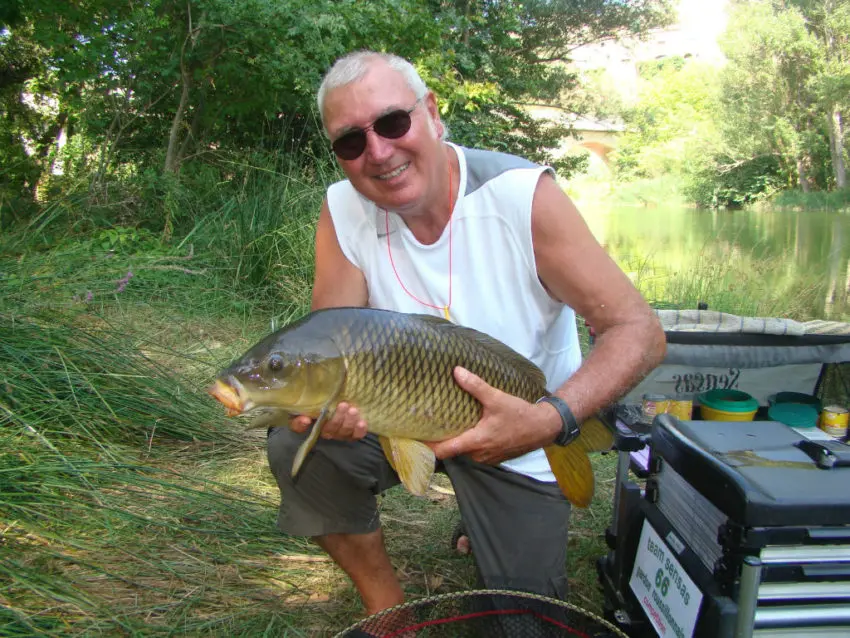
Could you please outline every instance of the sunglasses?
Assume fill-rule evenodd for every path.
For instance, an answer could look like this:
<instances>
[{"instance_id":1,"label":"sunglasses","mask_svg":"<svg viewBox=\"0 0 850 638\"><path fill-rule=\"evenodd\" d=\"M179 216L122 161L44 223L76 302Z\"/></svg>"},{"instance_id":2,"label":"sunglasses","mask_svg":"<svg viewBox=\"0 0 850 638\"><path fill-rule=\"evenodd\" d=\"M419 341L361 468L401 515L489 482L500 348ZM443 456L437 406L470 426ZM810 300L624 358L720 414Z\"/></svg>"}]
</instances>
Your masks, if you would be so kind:
<instances>
[{"instance_id":1,"label":"sunglasses","mask_svg":"<svg viewBox=\"0 0 850 638\"><path fill-rule=\"evenodd\" d=\"M378 118L369 126L364 129L353 129L332 142L331 146L334 152L342 160L353 160L359 157L365 150L367 143L367 131L372 130L380 136L387 139L397 139L403 137L411 128L411 114L421 102L421 98L409 109L397 109Z\"/></svg>"}]
</instances>

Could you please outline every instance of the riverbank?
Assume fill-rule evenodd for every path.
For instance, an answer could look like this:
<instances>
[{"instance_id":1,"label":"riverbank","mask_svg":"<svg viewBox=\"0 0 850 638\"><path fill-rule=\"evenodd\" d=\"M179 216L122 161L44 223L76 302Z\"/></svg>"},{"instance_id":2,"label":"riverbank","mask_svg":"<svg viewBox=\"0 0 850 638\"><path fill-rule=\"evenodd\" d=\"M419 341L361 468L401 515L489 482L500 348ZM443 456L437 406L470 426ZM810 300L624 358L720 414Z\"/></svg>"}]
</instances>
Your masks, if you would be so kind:
<instances>
[{"instance_id":1,"label":"riverbank","mask_svg":"<svg viewBox=\"0 0 850 638\"><path fill-rule=\"evenodd\" d=\"M830 192L817 191L807 193L797 190L782 191L757 204L755 208L770 210L811 211L821 211L850 212L850 187Z\"/></svg>"},{"instance_id":2,"label":"riverbank","mask_svg":"<svg viewBox=\"0 0 850 638\"><path fill-rule=\"evenodd\" d=\"M671 175L621 182L615 181L610 173L598 169L574 178L562 185L571 197L581 206L595 207L601 205L642 208L675 207L697 209L697 205L687 198L685 185L680 178ZM805 193L797 189L776 192L746 206L740 210L767 211L792 211L796 212L815 211L850 212L850 187L828 192L816 191Z\"/></svg>"}]
</instances>

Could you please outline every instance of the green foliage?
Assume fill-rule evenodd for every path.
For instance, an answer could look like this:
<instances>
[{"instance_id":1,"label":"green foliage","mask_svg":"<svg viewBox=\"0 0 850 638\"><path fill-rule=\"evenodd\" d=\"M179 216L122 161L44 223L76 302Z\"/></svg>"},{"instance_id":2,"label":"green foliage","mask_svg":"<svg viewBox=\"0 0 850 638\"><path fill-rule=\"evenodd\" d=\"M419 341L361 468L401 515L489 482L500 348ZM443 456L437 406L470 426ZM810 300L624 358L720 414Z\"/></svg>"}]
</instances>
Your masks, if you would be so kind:
<instances>
[{"instance_id":1,"label":"green foliage","mask_svg":"<svg viewBox=\"0 0 850 638\"><path fill-rule=\"evenodd\" d=\"M731 3L727 30L720 42L728 61L719 72L700 68L692 62L674 58L644 63L640 68L640 96L638 102L622 112L628 128L613 162L619 180L654 178L666 174L680 177L684 193L699 206L738 207L764 200L779 190L797 188L806 191L840 189L846 184L847 149L844 122L850 99L850 0L757 0Z\"/></svg>"},{"instance_id":2,"label":"green foliage","mask_svg":"<svg viewBox=\"0 0 850 638\"><path fill-rule=\"evenodd\" d=\"M204 171L188 170L181 181L149 175L143 190L128 199L120 212L114 206L90 207L85 199L66 198L58 199L22 229L4 234L0 249L9 261L0 262L0 288L5 282L4 296L23 311L31 309L32 300L49 294L57 307L96 311L113 303L137 305L141 300L171 303L210 316L233 312L262 316L279 323L303 313L309 306L313 269L313 241L316 216L327 184L338 176L319 173L315 163L309 166L287 165L285 156L256 155L254 164L228 163L217 168L230 174L228 182L218 180L219 170L204 164ZM167 197L172 212L172 237L166 238L145 206L146 201ZM126 224L116 225L115 218L127 219ZM151 219L147 226L137 222Z\"/></svg>"},{"instance_id":3,"label":"green foliage","mask_svg":"<svg viewBox=\"0 0 850 638\"><path fill-rule=\"evenodd\" d=\"M728 208L737 209L764 199L780 189L785 181L777 157L768 155L735 162L731 158L714 156L710 165L689 175L682 192L702 208Z\"/></svg>"},{"instance_id":4,"label":"green foliage","mask_svg":"<svg viewBox=\"0 0 850 638\"><path fill-rule=\"evenodd\" d=\"M656 207L685 206L686 202L682 195L683 186L681 178L673 174L666 174L658 177L648 178L639 178L623 182L618 182L607 199L610 203L623 206L646 207Z\"/></svg>"},{"instance_id":5,"label":"green foliage","mask_svg":"<svg viewBox=\"0 0 850 638\"><path fill-rule=\"evenodd\" d=\"M761 317L781 317L804 321L820 317L812 314L812 309L822 307L825 289L822 272L800 273L786 277L773 277L774 285L768 288L764 283L768 277L788 270L787 258L759 257L730 250L727 246L726 253L718 256L715 251L707 250L695 256L687 268L675 272L659 273L650 268L641 268L636 284L647 299L654 300L657 307L670 307L669 300L675 300L674 306L680 308L696 308L699 302L706 303L710 309L744 316Z\"/></svg>"},{"instance_id":6,"label":"green foliage","mask_svg":"<svg viewBox=\"0 0 850 638\"><path fill-rule=\"evenodd\" d=\"M823 2L764 0L735 6L723 44L729 62L722 74L722 95L716 117L722 144L707 150L708 159L693 172L689 192L701 204L738 206L765 198L777 190L798 187L804 190L827 190L843 183L844 134L833 122L848 105L848 31L842 28L850 24L850 2L843 0L830 1L828 8Z\"/></svg>"},{"instance_id":7,"label":"green foliage","mask_svg":"<svg viewBox=\"0 0 850 638\"><path fill-rule=\"evenodd\" d=\"M532 117L524 107L535 104L557 104L565 114L586 113L588 106L575 74L567 70L571 50L584 44L611 38L644 33L650 28L666 24L670 18L670 3L665 0L643 0L624 4L616 0L595 0L579 3L565 0L518 3L456 0L444 14L444 19L454 23L451 48L428 53L421 61L425 77L441 98L441 108L454 139L461 144L517 154L538 162L553 165L564 178L584 167L586 159L574 157L555 158L553 152L569 132L568 120L543 122Z\"/></svg>"},{"instance_id":8,"label":"green foliage","mask_svg":"<svg viewBox=\"0 0 850 638\"><path fill-rule=\"evenodd\" d=\"M120 204L124 214L142 213L141 224L157 221L168 235L177 214L165 173L184 179L190 164L218 161L219 152L238 162L257 152L283 153L294 157L329 157L314 106L314 94L323 73L334 59L351 50L366 48L391 51L414 60L437 89L444 113L459 142L519 153L541 162L554 162L551 155L566 130L562 123L545 124L530 118L522 105L562 99L565 110L576 106L568 99L576 80L555 62L566 61L573 46L626 33L640 33L669 19L669 0L569 2L433 2L429 0L387 0L365 3L354 0L211 0L131 2L124 0L82 0L72 3L36 0L16 5L7 18L11 28L0 39L0 51L12 72L0 84L9 90L3 102L8 115L2 147L8 192L52 199L85 186L93 206ZM162 191L159 210L138 198L152 184ZM25 93L36 106L11 113ZM565 160L555 164L566 173L576 166Z\"/></svg>"},{"instance_id":9,"label":"green foliage","mask_svg":"<svg viewBox=\"0 0 850 638\"><path fill-rule=\"evenodd\" d=\"M612 159L619 180L627 181L638 178L655 178L665 175L681 176L698 157L696 149L712 143L717 135L713 115L717 100L718 82L716 69L707 65L675 57L643 64L640 70L639 96L635 104L625 109L623 116L626 126L621 142Z\"/></svg>"}]
</instances>

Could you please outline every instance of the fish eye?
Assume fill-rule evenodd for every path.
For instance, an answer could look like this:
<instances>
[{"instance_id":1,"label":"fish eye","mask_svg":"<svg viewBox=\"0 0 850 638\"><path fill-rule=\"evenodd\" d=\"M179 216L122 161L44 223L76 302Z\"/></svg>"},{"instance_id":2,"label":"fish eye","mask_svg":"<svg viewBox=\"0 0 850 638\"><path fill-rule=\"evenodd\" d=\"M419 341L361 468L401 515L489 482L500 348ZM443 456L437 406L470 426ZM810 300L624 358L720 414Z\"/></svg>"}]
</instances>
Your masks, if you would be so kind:
<instances>
[{"instance_id":1,"label":"fish eye","mask_svg":"<svg viewBox=\"0 0 850 638\"><path fill-rule=\"evenodd\" d=\"M269 357L268 364L269 369L274 372L277 372L283 369L284 365L284 361L282 356L278 354L274 354Z\"/></svg>"}]
</instances>

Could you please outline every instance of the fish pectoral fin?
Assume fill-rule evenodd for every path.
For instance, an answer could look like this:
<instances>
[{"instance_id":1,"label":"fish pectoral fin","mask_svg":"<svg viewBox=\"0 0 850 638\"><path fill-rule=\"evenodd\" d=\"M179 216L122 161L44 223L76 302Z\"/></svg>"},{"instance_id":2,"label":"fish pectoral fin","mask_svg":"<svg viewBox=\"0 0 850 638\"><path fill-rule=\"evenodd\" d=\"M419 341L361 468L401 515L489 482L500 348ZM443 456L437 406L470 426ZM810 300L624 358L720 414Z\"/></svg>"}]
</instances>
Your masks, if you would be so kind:
<instances>
[{"instance_id":1,"label":"fish pectoral fin","mask_svg":"<svg viewBox=\"0 0 850 638\"><path fill-rule=\"evenodd\" d=\"M572 445L562 446L551 445L544 448L547 457L560 489L569 501L575 506L585 508L590 504L594 491L594 473L587 452L580 446L576 444L580 437Z\"/></svg>"},{"instance_id":2,"label":"fish pectoral fin","mask_svg":"<svg viewBox=\"0 0 850 638\"><path fill-rule=\"evenodd\" d=\"M591 416L579 425L580 434L573 443L579 445L586 453L603 452L611 449L614 443L614 439L613 434L610 428L604 424L600 418L596 416Z\"/></svg>"},{"instance_id":3,"label":"fish pectoral fin","mask_svg":"<svg viewBox=\"0 0 850 638\"><path fill-rule=\"evenodd\" d=\"M308 436L298 449L296 453L291 471L291 476L295 477L299 471L309 453L318 439L324 422L327 419L330 412L329 408L325 406L314 423Z\"/></svg>"},{"instance_id":4,"label":"fish pectoral fin","mask_svg":"<svg viewBox=\"0 0 850 638\"><path fill-rule=\"evenodd\" d=\"M381 444L390 463L404 485L412 494L422 496L426 493L435 467L435 455L431 448L421 442L411 439L395 437L381 437Z\"/></svg>"}]
</instances>

